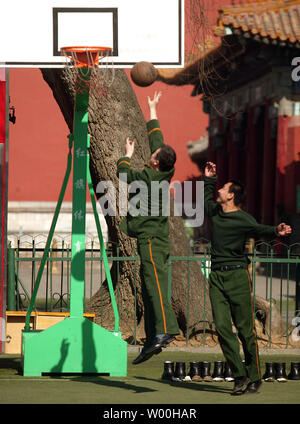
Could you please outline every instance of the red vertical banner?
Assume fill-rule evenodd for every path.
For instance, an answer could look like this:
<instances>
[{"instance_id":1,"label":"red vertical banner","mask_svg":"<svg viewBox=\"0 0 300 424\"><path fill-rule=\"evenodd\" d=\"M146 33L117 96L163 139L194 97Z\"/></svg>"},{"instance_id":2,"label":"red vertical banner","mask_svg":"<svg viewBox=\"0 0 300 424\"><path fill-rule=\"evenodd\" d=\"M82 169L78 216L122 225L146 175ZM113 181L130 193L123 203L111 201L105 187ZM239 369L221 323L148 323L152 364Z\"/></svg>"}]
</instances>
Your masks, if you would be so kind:
<instances>
[{"instance_id":1,"label":"red vertical banner","mask_svg":"<svg viewBox=\"0 0 300 424\"><path fill-rule=\"evenodd\" d=\"M6 135L6 88L5 73L1 69L0 76L0 174L0 193L1 197L0 200L1 204L0 211L0 217L1 233L0 242L1 240L0 249L0 324L0 353L4 352L5 340L5 315L6 301L5 297L6 290L4 289L5 281L5 267L6 259L5 261L6 244L5 240L6 234L6 166L6 153L5 149Z\"/></svg>"}]
</instances>

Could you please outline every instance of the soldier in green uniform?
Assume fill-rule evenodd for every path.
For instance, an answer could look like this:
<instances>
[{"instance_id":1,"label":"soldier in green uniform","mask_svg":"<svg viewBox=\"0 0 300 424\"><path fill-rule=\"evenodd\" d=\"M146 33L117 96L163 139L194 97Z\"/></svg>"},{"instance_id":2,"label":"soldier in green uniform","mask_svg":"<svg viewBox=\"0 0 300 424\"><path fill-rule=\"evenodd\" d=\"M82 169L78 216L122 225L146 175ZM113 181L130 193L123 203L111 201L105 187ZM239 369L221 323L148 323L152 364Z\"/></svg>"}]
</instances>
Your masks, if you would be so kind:
<instances>
[{"instance_id":1,"label":"soldier in green uniform","mask_svg":"<svg viewBox=\"0 0 300 424\"><path fill-rule=\"evenodd\" d=\"M218 190L218 196L214 202L214 193L216 181L216 165L209 161L206 165L204 178L205 190L204 198L205 202L205 212L210 219L211 225L211 271L209 279L209 286L213 317L222 351L232 370L235 380L232 394L256 393L261 385L261 374L251 293L252 288L248 268L249 260L244 253L245 242L248 237L257 237L264 236L269 237L284 236L291 233L291 227L283 223L276 226L269 226L258 224L252 216L241 209L244 193L244 188L238 181L230 181ZM239 342L232 330L232 320L236 328L238 336L242 344L245 357L245 367L239 353Z\"/></svg>"},{"instance_id":2,"label":"soldier in green uniform","mask_svg":"<svg viewBox=\"0 0 300 424\"><path fill-rule=\"evenodd\" d=\"M160 353L163 347L170 343L179 332L177 320L167 295L168 281L168 272L167 263L170 252L170 246L168 216L162 212L164 207L161 194L156 198L151 193L152 184L170 183L171 179L174 174L174 166L176 159L175 151L169 146L164 144L163 136L157 116L157 106L162 93L155 93L152 101L148 96L148 102L150 114L150 119L147 123L147 127L151 156L149 163L140 172L131 168L131 160L134 150L134 141L127 138L125 148L125 156L120 158L117 163L117 174L120 179L126 178L127 184L142 183L147 188L146 194L140 203L140 212L136 217L136 213L132 214L130 207L127 215L121 223L120 229L130 236L137 238L138 251L141 261L141 273L142 297L144 305L144 314L146 341L140 355L133 361L133 365L146 361L154 354ZM133 197L132 192L129 196L129 203ZM155 208L157 212L153 215Z\"/></svg>"}]
</instances>

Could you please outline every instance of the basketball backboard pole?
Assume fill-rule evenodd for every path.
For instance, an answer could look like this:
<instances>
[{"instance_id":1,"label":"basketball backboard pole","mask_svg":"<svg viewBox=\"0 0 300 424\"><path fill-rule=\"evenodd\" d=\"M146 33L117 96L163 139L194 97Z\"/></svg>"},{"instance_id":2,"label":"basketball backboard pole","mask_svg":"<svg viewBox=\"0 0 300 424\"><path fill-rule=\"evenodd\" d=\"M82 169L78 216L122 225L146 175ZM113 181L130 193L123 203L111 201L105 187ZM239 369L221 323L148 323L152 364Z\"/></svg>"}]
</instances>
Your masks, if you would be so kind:
<instances>
[{"instance_id":1,"label":"basketball backboard pole","mask_svg":"<svg viewBox=\"0 0 300 424\"><path fill-rule=\"evenodd\" d=\"M108 374L112 376L127 376L127 343L122 339L119 329L119 317L116 305L109 267L99 219L97 212L94 192L89 169L89 159L88 150L89 144L88 123L89 83L91 71L88 69L81 73L79 68L80 79L78 77L75 85L79 85L75 100L74 112L73 135L70 139L70 147L73 141L73 190L72 223L71 270L70 316L64 320L43 331L30 331L29 322L23 331L22 344L22 363L24 376L39 376L45 373L89 373ZM115 326L113 331L109 331L90 321L84 317L85 244L86 189L87 181L92 202L100 243L115 319ZM65 188L70 172L70 160L69 158L67 171L57 208L48 238L46 247L50 245ZM35 298L34 295L27 313L26 322L30 316ZM41 276L45 260L43 259L37 276ZM35 285L35 296L38 289L40 278ZM47 257L47 248L43 256Z\"/></svg>"}]
</instances>

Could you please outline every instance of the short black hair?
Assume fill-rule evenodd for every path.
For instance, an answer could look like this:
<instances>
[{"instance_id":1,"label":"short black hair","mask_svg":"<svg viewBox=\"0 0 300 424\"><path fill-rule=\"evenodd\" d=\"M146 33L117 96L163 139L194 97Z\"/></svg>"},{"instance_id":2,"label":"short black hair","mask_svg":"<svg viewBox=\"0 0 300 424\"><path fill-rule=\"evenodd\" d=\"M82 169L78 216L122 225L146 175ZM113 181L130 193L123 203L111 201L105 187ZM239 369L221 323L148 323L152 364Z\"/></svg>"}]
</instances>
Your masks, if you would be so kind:
<instances>
[{"instance_id":1,"label":"short black hair","mask_svg":"<svg viewBox=\"0 0 300 424\"><path fill-rule=\"evenodd\" d=\"M157 154L156 158L159 162L159 170L162 171L169 171L173 168L176 161L176 154L174 150L171 146L167 145L164 145Z\"/></svg>"},{"instance_id":2,"label":"short black hair","mask_svg":"<svg viewBox=\"0 0 300 424\"><path fill-rule=\"evenodd\" d=\"M234 202L235 206L239 206L243 203L246 194L244 185L239 181L235 180L230 180L231 186L230 184L229 191L230 193L234 193Z\"/></svg>"}]
</instances>

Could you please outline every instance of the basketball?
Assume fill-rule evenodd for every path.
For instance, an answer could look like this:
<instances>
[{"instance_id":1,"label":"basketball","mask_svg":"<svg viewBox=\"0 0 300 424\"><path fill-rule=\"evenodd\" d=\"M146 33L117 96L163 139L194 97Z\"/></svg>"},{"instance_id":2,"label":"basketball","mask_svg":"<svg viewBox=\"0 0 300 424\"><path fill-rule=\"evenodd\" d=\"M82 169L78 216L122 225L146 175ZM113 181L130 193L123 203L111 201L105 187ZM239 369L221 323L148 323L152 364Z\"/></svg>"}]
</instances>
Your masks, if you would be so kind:
<instances>
[{"instance_id":1,"label":"basketball","mask_svg":"<svg viewBox=\"0 0 300 424\"><path fill-rule=\"evenodd\" d=\"M137 86L144 87L149 86L156 80L158 73L157 69L156 69L152 63L144 61L142 61L137 63L132 67L131 72L131 77L133 81Z\"/></svg>"}]
</instances>

